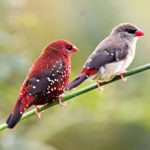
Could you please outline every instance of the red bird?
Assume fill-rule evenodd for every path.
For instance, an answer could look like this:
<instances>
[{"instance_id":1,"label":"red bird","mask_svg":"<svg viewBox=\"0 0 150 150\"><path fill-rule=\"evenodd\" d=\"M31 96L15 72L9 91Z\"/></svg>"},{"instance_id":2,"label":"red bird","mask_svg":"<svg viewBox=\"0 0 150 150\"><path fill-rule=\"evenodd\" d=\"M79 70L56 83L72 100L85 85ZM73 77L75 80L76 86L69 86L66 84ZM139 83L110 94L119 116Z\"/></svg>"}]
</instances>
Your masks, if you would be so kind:
<instances>
[{"instance_id":1,"label":"red bird","mask_svg":"<svg viewBox=\"0 0 150 150\"><path fill-rule=\"evenodd\" d=\"M71 56L72 53L78 51L78 49L69 42L64 40L58 40L51 43L47 46L45 48L42 53L37 59L34 63L29 72L21 88L20 93L13 110L6 122L8 126L8 128L13 128L18 122L26 109L30 107L31 105L35 105L37 109L37 113L38 115L38 110L37 105L41 105L49 103L51 103L58 98L61 105L61 95L63 92L66 85L68 84L70 75L71 64L70 60Z\"/></svg>"},{"instance_id":2,"label":"red bird","mask_svg":"<svg viewBox=\"0 0 150 150\"><path fill-rule=\"evenodd\" d=\"M145 34L135 26L131 24L127 23L123 23L113 28L113 29L109 36L102 41L96 48L94 52L90 55L84 66L83 70L81 72L70 84L65 87L65 90L68 91L76 87L86 80L92 79L96 79L100 90L101 92L102 88L100 86L100 82L103 81L109 81L117 75L120 75L123 81L126 81L123 77L123 73L127 71L124 70L130 65L133 60L135 53L136 46L136 42L139 36L143 36Z\"/></svg>"}]
</instances>

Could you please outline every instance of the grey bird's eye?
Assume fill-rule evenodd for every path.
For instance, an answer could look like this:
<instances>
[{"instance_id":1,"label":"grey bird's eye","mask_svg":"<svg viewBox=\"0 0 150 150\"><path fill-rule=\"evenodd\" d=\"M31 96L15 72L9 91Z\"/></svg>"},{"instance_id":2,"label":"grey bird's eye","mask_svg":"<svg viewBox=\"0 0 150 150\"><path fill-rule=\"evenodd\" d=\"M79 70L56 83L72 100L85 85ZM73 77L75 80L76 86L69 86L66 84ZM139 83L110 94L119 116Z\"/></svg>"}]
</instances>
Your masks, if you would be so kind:
<instances>
[{"instance_id":1,"label":"grey bird's eye","mask_svg":"<svg viewBox=\"0 0 150 150\"><path fill-rule=\"evenodd\" d=\"M136 30L137 29L125 29L125 32L127 32L131 34L135 34Z\"/></svg>"},{"instance_id":2,"label":"grey bird's eye","mask_svg":"<svg viewBox=\"0 0 150 150\"><path fill-rule=\"evenodd\" d=\"M69 51L73 50L72 49L72 46L70 45L69 45L65 48Z\"/></svg>"}]
</instances>

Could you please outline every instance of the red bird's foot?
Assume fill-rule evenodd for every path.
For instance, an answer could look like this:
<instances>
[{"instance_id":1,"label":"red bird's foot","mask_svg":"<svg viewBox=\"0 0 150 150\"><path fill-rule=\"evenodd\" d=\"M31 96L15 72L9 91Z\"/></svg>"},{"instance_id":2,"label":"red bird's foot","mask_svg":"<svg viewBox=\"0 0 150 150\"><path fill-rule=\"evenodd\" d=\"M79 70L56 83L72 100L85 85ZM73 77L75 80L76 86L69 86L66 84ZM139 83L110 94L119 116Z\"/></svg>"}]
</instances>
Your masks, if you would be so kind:
<instances>
[{"instance_id":1,"label":"red bird's foot","mask_svg":"<svg viewBox=\"0 0 150 150\"><path fill-rule=\"evenodd\" d=\"M118 71L117 75L120 75L122 81L125 82L127 81L127 77L125 77L122 75L128 71L124 70L119 72Z\"/></svg>"},{"instance_id":2,"label":"red bird's foot","mask_svg":"<svg viewBox=\"0 0 150 150\"><path fill-rule=\"evenodd\" d=\"M100 84L102 82L99 80L95 81L97 82L99 90L100 90L100 93L102 93L104 89Z\"/></svg>"},{"instance_id":3,"label":"red bird's foot","mask_svg":"<svg viewBox=\"0 0 150 150\"><path fill-rule=\"evenodd\" d=\"M40 114L39 109L37 105L34 105L36 109L36 115L40 120L41 118L41 112Z\"/></svg>"},{"instance_id":4,"label":"red bird's foot","mask_svg":"<svg viewBox=\"0 0 150 150\"><path fill-rule=\"evenodd\" d=\"M59 105L62 107L66 107L67 106L67 102L66 101L62 103L61 99L66 95L62 94L59 96L58 95Z\"/></svg>"}]
</instances>

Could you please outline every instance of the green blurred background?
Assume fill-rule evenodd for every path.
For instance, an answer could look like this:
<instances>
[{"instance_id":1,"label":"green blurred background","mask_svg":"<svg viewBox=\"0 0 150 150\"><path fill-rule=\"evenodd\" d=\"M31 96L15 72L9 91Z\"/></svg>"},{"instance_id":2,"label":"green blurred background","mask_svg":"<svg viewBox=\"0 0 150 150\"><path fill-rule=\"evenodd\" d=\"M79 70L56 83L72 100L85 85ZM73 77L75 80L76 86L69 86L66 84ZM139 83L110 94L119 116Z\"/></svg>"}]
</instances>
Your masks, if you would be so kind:
<instances>
[{"instance_id":1,"label":"green blurred background","mask_svg":"<svg viewBox=\"0 0 150 150\"><path fill-rule=\"evenodd\" d=\"M132 68L149 62L150 58L150 0L144 0L140 1L134 0L125 0L127 1L113 0L47 0L0 0L0 123L5 122L12 109L18 95L19 90L28 71L35 58L39 56L43 48L51 41L59 39L65 39L70 41L80 49L80 52L73 54L72 61L72 69L71 80L78 74L87 58L101 40L106 37L114 26L124 22L130 22L140 27L146 35L138 40L137 46L137 50L135 58L130 68ZM39 120L34 116L21 122L12 130L6 129L0 133L0 150L80 150L150 150L150 92L149 88L150 82L150 72L147 71L128 78L126 84L119 81L105 86L104 94L99 93L98 89L87 93L73 99L68 102L67 108L62 108L58 106L49 109L42 113L42 119ZM92 81L81 85L79 88L92 84Z\"/></svg>"}]
</instances>

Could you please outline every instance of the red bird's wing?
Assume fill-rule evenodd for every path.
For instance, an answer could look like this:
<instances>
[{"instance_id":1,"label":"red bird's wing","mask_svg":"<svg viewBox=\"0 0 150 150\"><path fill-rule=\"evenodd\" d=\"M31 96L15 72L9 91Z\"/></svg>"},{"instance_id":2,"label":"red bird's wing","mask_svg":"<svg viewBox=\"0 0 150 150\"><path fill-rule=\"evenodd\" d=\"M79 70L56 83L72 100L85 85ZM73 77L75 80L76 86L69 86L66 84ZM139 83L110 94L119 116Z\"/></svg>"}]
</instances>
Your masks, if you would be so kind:
<instances>
[{"instance_id":1,"label":"red bird's wing","mask_svg":"<svg viewBox=\"0 0 150 150\"><path fill-rule=\"evenodd\" d=\"M62 60L58 60L60 61L56 61L50 68L41 70L38 75L32 75L32 77L27 79L27 81L26 82L29 87L26 91L28 96L33 96L36 98L30 103L34 104L36 104L35 103L40 105L41 104L48 103L48 99L50 102L50 99L55 98L60 95L64 91L64 87L68 84L69 80L70 73L70 69L68 65Z\"/></svg>"},{"instance_id":2,"label":"red bird's wing","mask_svg":"<svg viewBox=\"0 0 150 150\"><path fill-rule=\"evenodd\" d=\"M29 94L27 95L32 95L32 96L42 92L46 90L49 84L47 78L45 77L40 78L38 77L34 77L30 79L28 79L28 84L30 84L30 87L27 92Z\"/></svg>"},{"instance_id":3,"label":"red bird's wing","mask_svg":"<svg viewBox=\"0 0 150 150\"><path fill-rule=\"evenodd\" d=\"M46 92L50 91L48 90L55 87L60 88L62 87L63 89L63 85L66 86L63 84L67 84L67 81L68 83L70 73L68 72L69 70L67 66L64 61L60 60L56 62L50 67L51 68L41 70L39 74L38 75L34 75L33 77L28 79L28 84L30 84L30 88L29 88L27 93L30 95L34 95L45 92ZM39 75L40 73L40 77Z\"/></svg>"}]
</instances>

